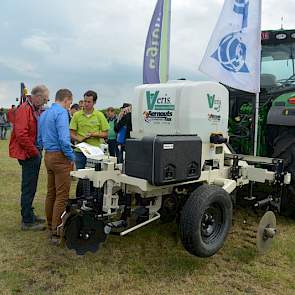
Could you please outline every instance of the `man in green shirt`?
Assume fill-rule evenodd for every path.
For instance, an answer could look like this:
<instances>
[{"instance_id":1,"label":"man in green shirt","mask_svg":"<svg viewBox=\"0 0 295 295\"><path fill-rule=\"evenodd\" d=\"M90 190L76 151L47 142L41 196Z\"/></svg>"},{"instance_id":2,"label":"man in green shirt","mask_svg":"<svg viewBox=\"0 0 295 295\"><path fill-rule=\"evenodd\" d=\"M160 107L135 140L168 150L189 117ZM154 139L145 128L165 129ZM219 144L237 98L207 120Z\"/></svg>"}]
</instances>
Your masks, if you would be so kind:
<instances>
[{"instance_id":1,"label":"man in green shirt","mask_svg":"<svg viewBox=\"0 0 295 295\"><path fill-rule=\"evenodd\" d=\"M117 123L117 119L116 115L115 110L113 107L109 107L107 110L107 117L110 128L108 134L108 139L107 143L108 143L109 152L110 156L117 157L119 156L119 152L117 142L117 134L115 130L116 125Z\"/></svg>"},{"instance_id":2,"label":"man in green shirt","mask_svg":"<svg viewBox=\"0 0 295 295\"><path fill-rule=\"evenodd\" d=\"M104 141L108 136L109 125L103 113L94 109L94 105L97 100L97 96L96 92L92 91L87 91L84 95L84 106L83 110L76 112L73 117L70 124L71 137L73 141L80 142L85 142L91 145L99 147ZM86 158L81 151L77 149L75 152L75 163L77 169L84 169L86 165Z\"/></svg>"}]
</instances>

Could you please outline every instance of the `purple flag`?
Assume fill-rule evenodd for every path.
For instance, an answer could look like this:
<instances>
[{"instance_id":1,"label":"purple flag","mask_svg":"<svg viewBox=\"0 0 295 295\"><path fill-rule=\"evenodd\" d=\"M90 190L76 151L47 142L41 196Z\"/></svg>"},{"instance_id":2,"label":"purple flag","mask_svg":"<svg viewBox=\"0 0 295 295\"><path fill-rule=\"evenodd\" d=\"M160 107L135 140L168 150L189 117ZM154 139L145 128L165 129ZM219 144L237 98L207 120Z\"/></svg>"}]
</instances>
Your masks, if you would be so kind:
<instances>
[{"instance_id":1,"label":"purple flag","mask_svg":"<svg viewBox=\"0 0 295 295\"><path fill-rule=\"evenodd\" d=\"M143 83L146 84L162 83L167 82L168 78L169 53L170 33L171 5L170 0L158 0L154 12L150 25L145 46L144 58L143 73Z\"/></svg>"}]
</instances>

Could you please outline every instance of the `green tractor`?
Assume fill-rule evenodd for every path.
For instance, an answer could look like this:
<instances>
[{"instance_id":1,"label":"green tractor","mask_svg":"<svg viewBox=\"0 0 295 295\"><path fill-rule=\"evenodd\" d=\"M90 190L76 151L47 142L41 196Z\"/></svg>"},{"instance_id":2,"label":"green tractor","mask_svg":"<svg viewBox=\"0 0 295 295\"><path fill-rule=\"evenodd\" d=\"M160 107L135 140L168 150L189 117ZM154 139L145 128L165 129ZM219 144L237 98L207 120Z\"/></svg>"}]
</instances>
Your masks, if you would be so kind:
<instances>
[{"instance_id":1,"label":"green tractor","mask_svg":"<svg viewBox=\"0 0 295 295\"><path fill-rule=\"evenodd\" d=\"M261 75L261 84L258 133L258 144L257 155L262 156L272 156L273 150L273 132L283 128L295 126L295 117L292 112L295 107L295 30L280 30L276 31L262 31L262 38ZM254 131L255 95L230 88L230 116L229 129L231 137L231 144L237 153L246 154L253 154L254 150Z\"/></svg>"},{"instance_id":2,"label":"green tractor","mask_svg":"<svg viewBox=\"0 0 295 295\"><path fill-rule=\"evenodd\" d=\"M275 31L262 31L262 38L261 67L261 86L258 125L258 134L257 155L260 156L280 158L284 160L285 169L292 174L292 185L288 186L288 191L283 205L285 215L295 215L295 30L277 30ZM255 95L230 88L230 116L229 123L230 143L236 153L243 154L254 154Z\"/></svg>"}]
</instances>

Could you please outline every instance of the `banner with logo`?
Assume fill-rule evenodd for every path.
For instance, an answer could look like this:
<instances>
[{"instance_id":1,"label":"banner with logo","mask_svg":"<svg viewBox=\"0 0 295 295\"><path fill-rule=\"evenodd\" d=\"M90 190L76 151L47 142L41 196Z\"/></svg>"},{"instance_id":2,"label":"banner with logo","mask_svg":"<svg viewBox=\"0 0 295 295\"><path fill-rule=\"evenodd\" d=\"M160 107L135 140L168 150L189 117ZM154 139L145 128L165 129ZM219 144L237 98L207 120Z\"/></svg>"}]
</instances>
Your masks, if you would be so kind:
<instances>
[{"instance_id":1,"label":"banner with logo","mask_svg":"<svg viewBox=\"0 0 295 295\"><path fill-rule=\"evenodd\" d=\"M261 49L261 0L225 0L225 2L220 16L211 38L199 69L204 73L215 79L217 81L234 88L255 93L260 93L260 71Z\"/></svg>"},{"instance_id":2,"label":"banner with logo","mask_svg":"<svg viewBox=\"0 0 295 295\"><path fill-rule=\"evenodd\" d=\"M171 10L171 0L158 0L154 12L150 25L146 41L144 54L143 77L143 84L164 83L168 81L169 69L170 36Z\"/></svg>"}]
</instances>

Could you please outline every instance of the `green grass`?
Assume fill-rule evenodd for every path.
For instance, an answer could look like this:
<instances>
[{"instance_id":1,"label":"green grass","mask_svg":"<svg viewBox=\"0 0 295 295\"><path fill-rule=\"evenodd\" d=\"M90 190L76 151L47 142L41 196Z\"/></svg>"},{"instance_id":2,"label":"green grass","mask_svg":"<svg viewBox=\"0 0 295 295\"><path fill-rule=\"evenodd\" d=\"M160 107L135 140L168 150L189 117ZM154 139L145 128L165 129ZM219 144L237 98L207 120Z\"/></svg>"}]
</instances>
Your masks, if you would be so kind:
<instances>
[{"instance_id":1,"label":"green grass","mask_svg":"<svg viewBox=\"0 0 295 295\"><path fill-rule=\"evenodd\" d=\"M213 257L204 259L191 256L183 248L180 242L175 224L167 224L155 223L124 238L110 236L99 252L81 257L76 256L73 252L61 247L54 247L49 244L47 238L47 232L20 232L19 196L20 186L20 170L16 161L8 157L8 141L0 141L0 294L84 294L227 294L295 294L295 221L283 218L278 219L279 234L270 252L263 256L257 255L252 236L258 220L246 211L235 212L234 225L223 249ZM43 167L41 172L38 190L34 205L38 214L44 215L44 201L46 193L46 175ZM73 182L72 192L75 190Z\"/></svg>"}]
</instances>

